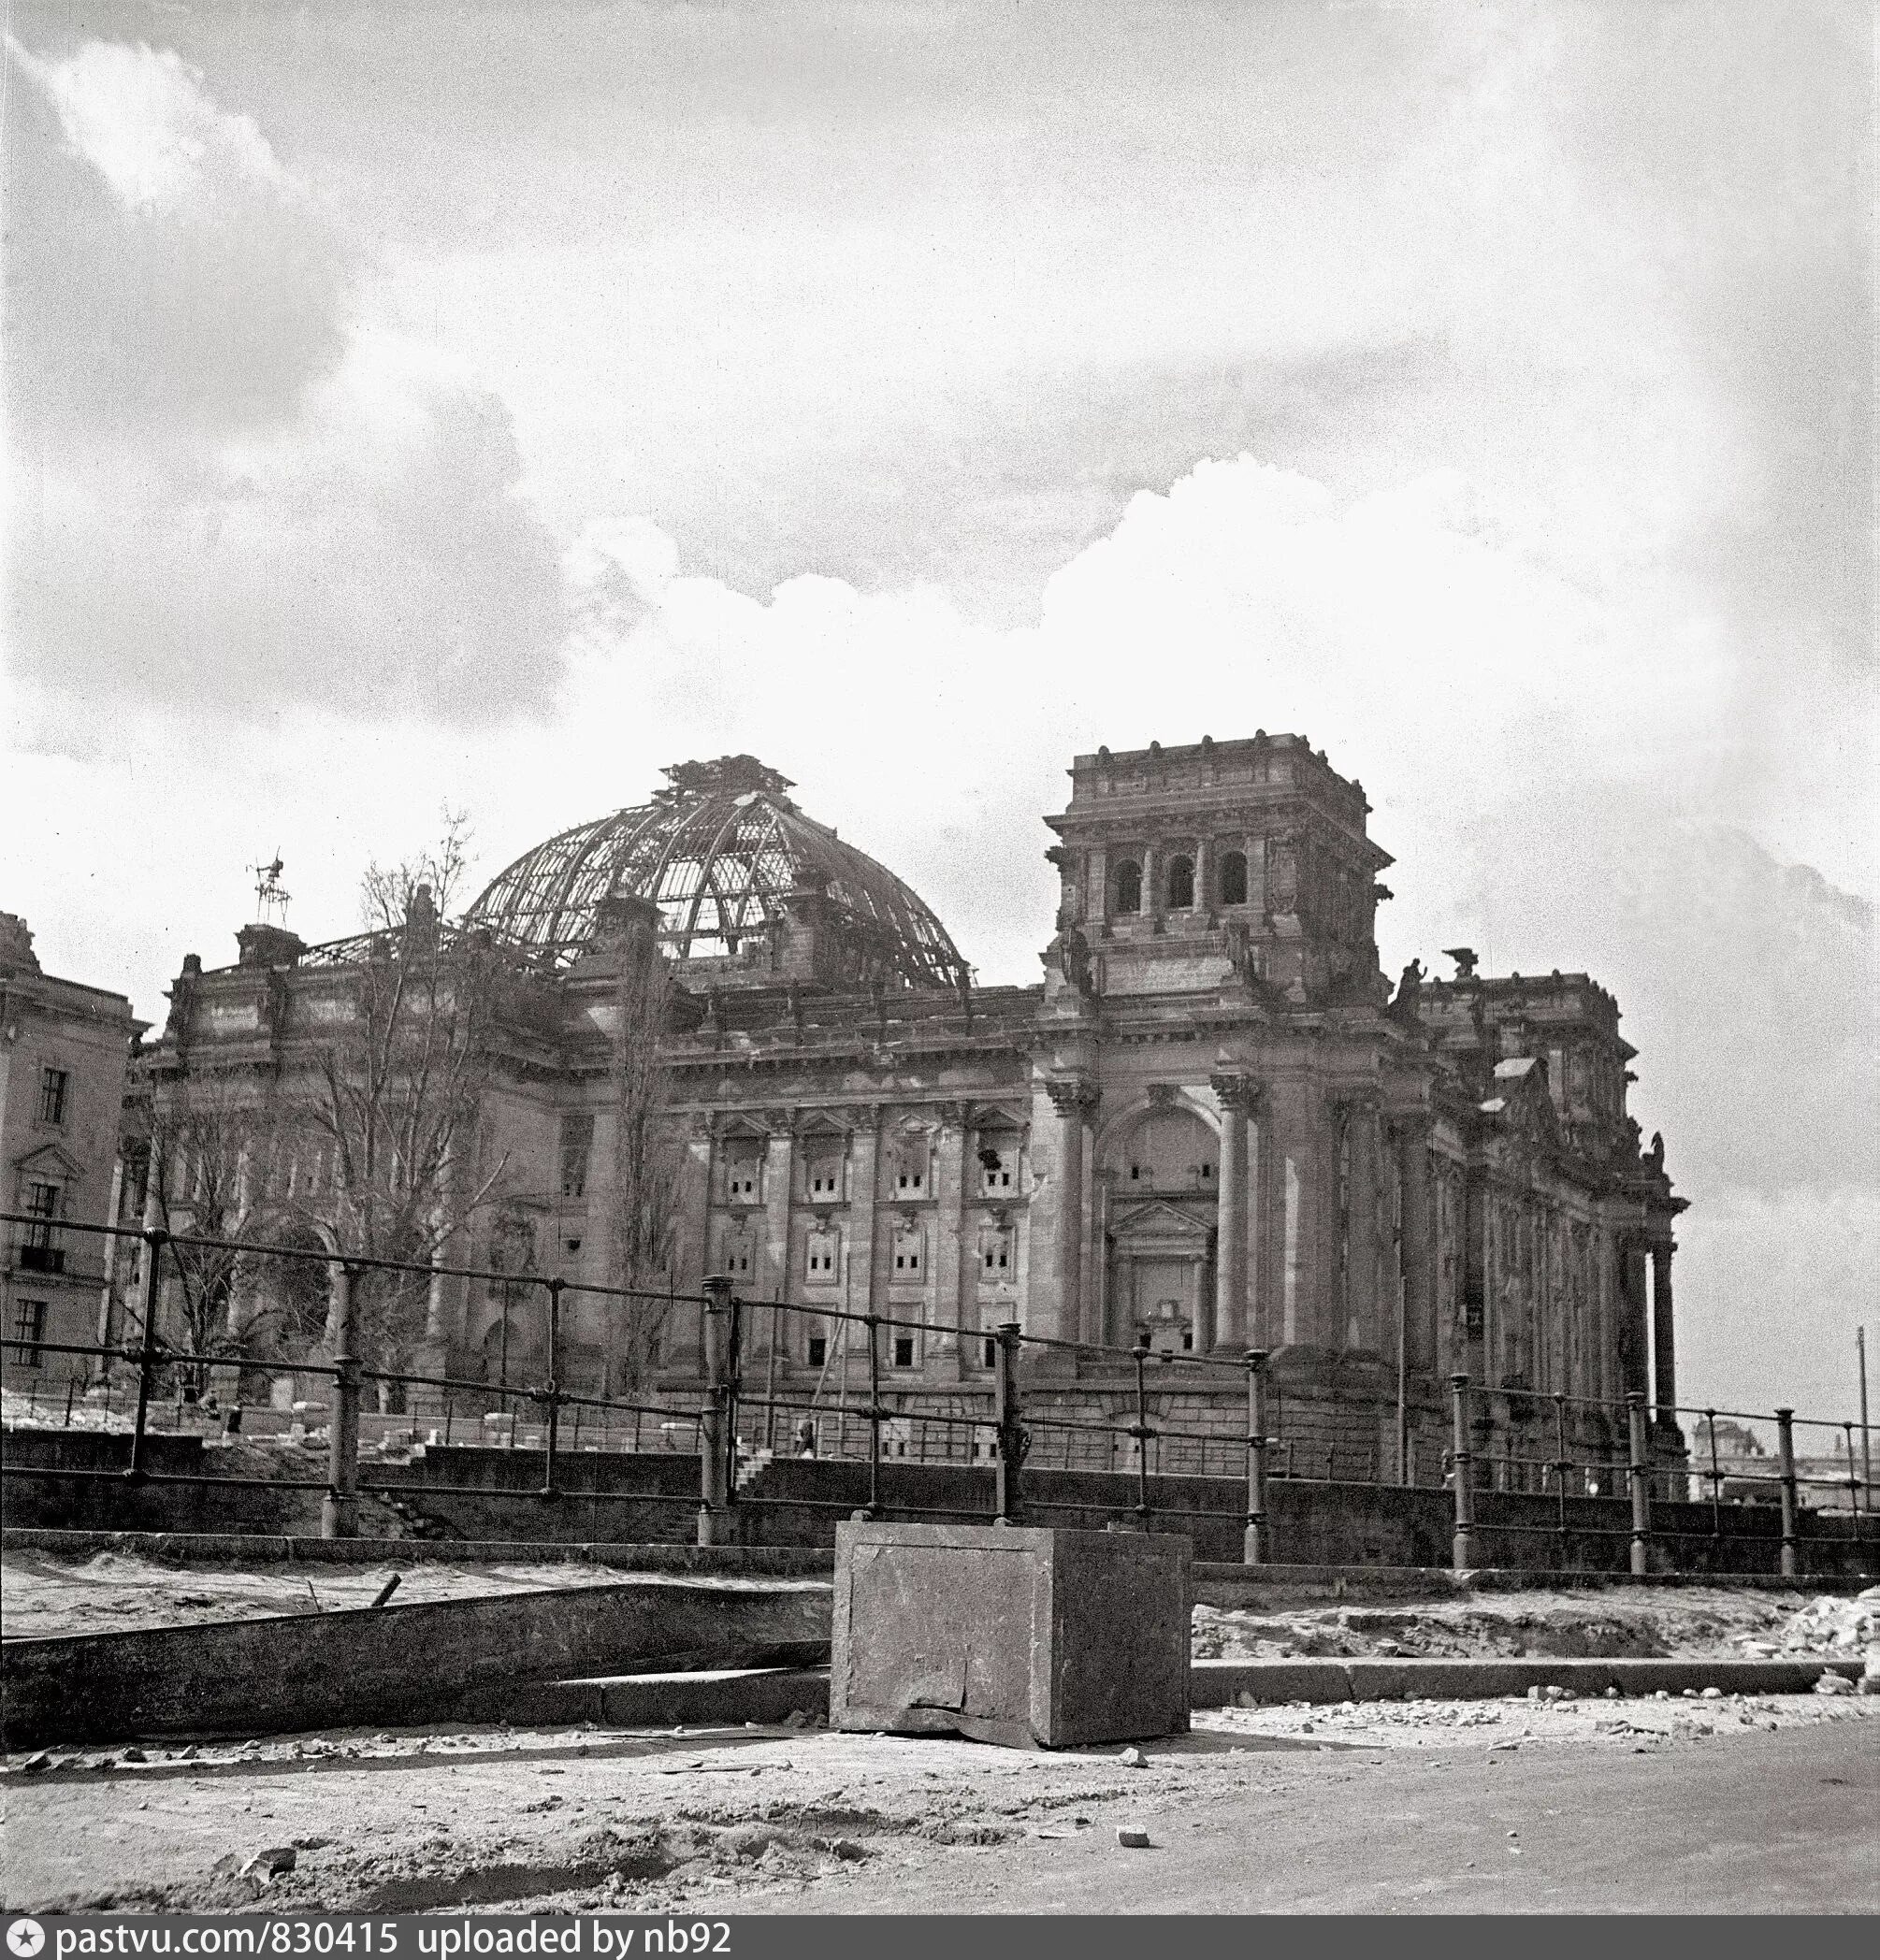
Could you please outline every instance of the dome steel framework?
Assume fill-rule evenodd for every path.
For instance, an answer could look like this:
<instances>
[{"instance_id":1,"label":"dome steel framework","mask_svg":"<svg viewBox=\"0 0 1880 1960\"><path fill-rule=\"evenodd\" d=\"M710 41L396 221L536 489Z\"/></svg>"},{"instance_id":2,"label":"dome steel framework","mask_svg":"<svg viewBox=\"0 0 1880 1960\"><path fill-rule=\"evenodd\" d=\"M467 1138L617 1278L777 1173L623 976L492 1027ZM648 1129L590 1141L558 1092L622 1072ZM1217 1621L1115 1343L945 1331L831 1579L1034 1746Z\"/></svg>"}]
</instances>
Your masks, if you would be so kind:
<instances>
[{"instance_id":1,"label":"dome steel framework","mask_svg":"<svg viewBox=\"0 0 1880 1960\"><path fill-rule=\"evenodd\" d=\"M617 894L640 897L658 905L661 946L672 959L755 963L785 930L792 901L818 897L843 952L844 977L925 987L959 985L969 971L945 930L922 900L888 870L803 814L788 796L790 781L748 755L677 764L664 771L669 785L648 803L574 827L534 847L501 872L471 904L464 922L559 967L571 961L593 940L599 906Z\"/></svg>"}]
</instances>

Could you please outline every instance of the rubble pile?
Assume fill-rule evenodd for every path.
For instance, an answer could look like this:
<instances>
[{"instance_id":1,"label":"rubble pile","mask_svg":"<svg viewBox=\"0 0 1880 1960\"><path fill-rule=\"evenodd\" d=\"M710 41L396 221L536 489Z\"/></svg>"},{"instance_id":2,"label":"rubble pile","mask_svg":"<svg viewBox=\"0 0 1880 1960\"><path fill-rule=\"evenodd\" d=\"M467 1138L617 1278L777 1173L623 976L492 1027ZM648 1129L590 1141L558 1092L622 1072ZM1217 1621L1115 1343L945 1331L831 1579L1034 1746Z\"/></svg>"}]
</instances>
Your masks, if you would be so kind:
<instances>
[{"instance_id":1,"label":"rubble pile","mask_svg":"<svg viewBox=\"0 0 1880 1960\"><path fill-rule=\"evenodd\" d=\"M1858 1655L1880 1656L1880 1586L1870 1587L1851 1599L1822 1595L1794 1614L1781 1632L1777 1644L1743 1642L1745 1650L1786 1654L1819 1654L1838 1657Z\"/></svg>"}]
</instances>

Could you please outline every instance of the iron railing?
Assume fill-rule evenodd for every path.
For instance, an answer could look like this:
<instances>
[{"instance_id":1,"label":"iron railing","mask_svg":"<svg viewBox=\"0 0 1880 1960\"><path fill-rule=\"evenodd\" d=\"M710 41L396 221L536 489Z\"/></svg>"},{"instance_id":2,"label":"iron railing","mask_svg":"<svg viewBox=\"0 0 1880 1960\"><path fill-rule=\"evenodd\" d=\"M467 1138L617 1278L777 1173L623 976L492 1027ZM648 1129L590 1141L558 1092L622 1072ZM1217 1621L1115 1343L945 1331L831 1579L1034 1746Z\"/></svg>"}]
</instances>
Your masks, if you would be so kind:
<instances>
[{"instance_id":1,"label":"iron railing","mask_svg":"<svg viewBox=\"0 0 1880 1960\"><path fill-rule=\"evenodd\" d=\"M405 1441L456 1445L460 1430L541 1455L537 1495L570 1494L569 1457L611 1450L697 1456L697 1489L595 1492L697 1511L701 1544L734 1539L741 1512L857 1509L852 1498L746 1489L750 1470L786 1451L867 1465L862 1514L960 1519L962 1502L925 1506L885 1489L890 1468L905 1463L988 1468L991 1518L1106 1515L1137 1529L1184 1520L1237 1524L1243 1561L1262 1564L1275 1556L1268 1488L1273 1479L1419 1486L1452 1492L1451 1558L1458 1568L1482 1564L1485 1546L1550 1535L1561 1568L1583 1542L1624 1539L1634 1573L1679 1563L1681 1547L1708 1539L1712 1570L1738 1546L1769 1545L1754 1501L1765 1495L1781 1508L1780 1569L1800 1571L1806 1492L1844 1491L1856 1546L1873 1546L1872 1491L1855 1466L1855 1423L1807 1423L1784 1408L1765 1414L1588 1397L1451 1377L1445 1448L1439 1407L1396 1453L1397 1397L1283 1395L1265 1352L1195 1354L1157 1351L1145 1332L1130 1348L1030 1334L1016 1323L972 1330L820 1304L742 1298L728 1277L708 1278L697 1294L619 1287L558 1275L336 1253L325 1248L60 1220L54 1230L137 1242L144 1261L123 1315L136 1338L93 1344L11 1340L0 1351L17 1376L25 1355L82 1357L87 1368L51 1390L43 1420L66 1427L101 1403L108 1425L121 1401L131 1438L123 1470L6 1462L5 1476L320 1491L325 1535L354 1535L358 1497L516 1497L517 1482L418 1484L361 1475L361 1428L393 1426L363 1407L368 1385L402 1407ZM370 1272L473 1279L542 1302L542 1368L536 1381L496 1379L366 1365L354 1351L354 1287ZM198 1249L256 1260L316 1261L329 1274L328 1359L182 1350L162 1343L163 1262ZM618 1395L570 1390L562 1376L567 1298L586 1293L649 1312L697 1309L701 1332L697 1381ZM211 1477L153 1468L152 1435L239 1426L252 1412L256 1422L325 1415L324 1476ZM1777 1451L1768 1470L1725 1467L1715 1431L1718 1419L1773 1424ZM243 1404L240 1384L253 1377L311 1377L331 1384L330 1406ZM1833 1431L1845 1449L1846 1476L1815 1475L1795 1452L1797 1427ZM1052 1496L1040 1471L1112 1472L1127 1485ZM943 1386L920 1375L924 1344L938 1340L960 1379ZM1551 1497L1551 1518L1517 1517L1500 1496ZM198 1391L234 1374L235 1404L225 1414ZM1618 1496L1628 1499L1623 1524L1584 1500ZM1208 1502L1222 1481L1237 1487L1234 1507ZM41 1420L36 1382L27 1383L28 1419ZM1679 1418L1691 1418L1699 1454L1689 1455ZM36 1216L0 1212L0 1222L45 1224ZM173 1405L158 1397L166 1376L179 1389ZM1171 1492L1183 1476L1214 1488ZM1690 1508L1708 1512L1701 1532L1686 1521Z\"/></svg>"}]
</instances>

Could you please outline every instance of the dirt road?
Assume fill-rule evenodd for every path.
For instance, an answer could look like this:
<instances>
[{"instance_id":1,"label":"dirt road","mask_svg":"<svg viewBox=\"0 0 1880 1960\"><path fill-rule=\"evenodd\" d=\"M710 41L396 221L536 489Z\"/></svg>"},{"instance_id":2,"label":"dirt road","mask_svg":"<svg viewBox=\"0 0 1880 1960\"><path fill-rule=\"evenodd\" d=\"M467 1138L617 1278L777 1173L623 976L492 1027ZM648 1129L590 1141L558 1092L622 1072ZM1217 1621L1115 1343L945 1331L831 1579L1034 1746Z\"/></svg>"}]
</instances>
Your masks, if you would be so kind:
<instances>
[{"instance_id":1,"label":"dirt road","mask_svg":"<svg viewBox=\"0 0 1880 1960\"><path fill-rule=\"evenodd\" d=\"M752 1729L677 1734L483 1729L332 1736L249 1745L68 1754L30 1774L16 1757L0 1776L9 1908L313 1910L686 1910L692 1913L859 1911L1627 1910L1880 1910L1880 1832L1873 1701L1798 1698L1400 1705L1215 1711L1132 1767L1116 1751L1028 1755L951 1741ZM293 1849L293 1867L265 1882L255 1854ZM1119 1826L1146 1827L1151 1849L1123 1850Z\"/></svg>"}]
</instances>

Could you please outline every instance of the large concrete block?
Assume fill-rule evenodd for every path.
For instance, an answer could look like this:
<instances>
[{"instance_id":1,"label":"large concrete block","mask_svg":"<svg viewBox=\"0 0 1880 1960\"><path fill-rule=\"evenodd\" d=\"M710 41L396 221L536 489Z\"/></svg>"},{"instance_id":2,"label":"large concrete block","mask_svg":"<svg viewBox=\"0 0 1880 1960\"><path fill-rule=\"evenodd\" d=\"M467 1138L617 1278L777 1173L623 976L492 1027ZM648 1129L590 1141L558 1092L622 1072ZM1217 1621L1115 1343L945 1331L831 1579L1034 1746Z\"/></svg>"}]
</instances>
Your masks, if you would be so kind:
<instances>
[{"instance_id":1,"label":"large concrete block","mask_svg":"<svg viewBox=\"0 0 1880 1960\"><path fill-rule=\"evenodd\" d=\"M1014 1747L1061 1747L1144 1738L1185 1731L1189 1725L1189 1540L1182 1536L1043 1529L854 1522L838 1527L832 1622L831 1722L839 1729L915 1733L948 1732Z\"/></svg>"}]
</instances>

